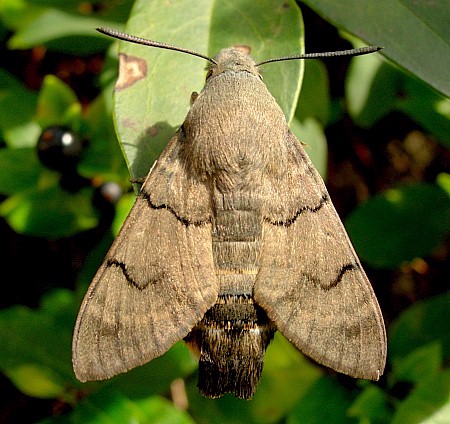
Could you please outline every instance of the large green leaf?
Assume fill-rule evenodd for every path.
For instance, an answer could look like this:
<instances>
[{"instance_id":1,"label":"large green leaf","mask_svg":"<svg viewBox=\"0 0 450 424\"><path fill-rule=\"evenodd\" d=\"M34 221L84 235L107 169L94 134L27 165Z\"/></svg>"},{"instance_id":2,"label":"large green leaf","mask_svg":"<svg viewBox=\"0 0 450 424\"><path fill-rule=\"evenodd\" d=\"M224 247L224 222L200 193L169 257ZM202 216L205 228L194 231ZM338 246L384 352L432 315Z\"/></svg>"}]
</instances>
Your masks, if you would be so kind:
<instances>
[{"instance_id":1,"label":"large green leaf","mask_svg":"<svg viewBox=\"0 0 450 424\"><path fill-rule=\"evenodd\" d=\"M399 405L391 422L393 424L444 424L449 422L450 412L450 370L448 369L430 378L425 378L407 398Z\"/></svg>"},{"instance_id":2,"label":"large green leaf","mask_svg":"<svg viewBox=\"0 0 450 424\"><path fill-rule=\"evenodd\" d=\"M352 402L352 397L348 391L334 379L323 377L317 381L302 398L292 410L287 419L287 424L317 424L321 423L338 424L345 424L357 422L355 419L351 419L346 413Z\"/></svg>"},{"instance_id":3,"label":"large green leaf","mask_svg":"<svg viewBox=\"0 0 450 424\"><path fill-rule=\"evenodd\" d=\"M37 94L29 90L18 80L12 75L0 68L0 130L6 143L12 147L27 147L34 146L40 131L40 126L31 120L35 112L37 101Z\"/></svg>"},{"instance_id":4,"label":"large green leaf","mask_svg":"<svg viewBox=\"0 0 450 424\"><path fill-rule=\"evenodd\" d=\"M403 262L431 254L434 248L444 241L450 230L450 197L448 193L436 185L426 184L416 184L391 189L370 199L353 211L346 221L347 228L356 250L362 259L374 267L383 268L395 268Z\"/></svg>"},{"instance_id":5,"label":"large green leaf","mask_svg":"<svg viewBox=\"0 0 450 424\"><path fill-rule=\"evenodd\" d=\"M450 99L443 96L438 93L428 85L407 73L403 72L380 58L379 55L371 55L361 60L352 60L346 80L346 90L349 113L357 125L370 128L385 115L395 110L401 111L423 127L423 129L436 138L447 147L450 147Z\"/></svg>"},{"instance_id":6,"label":"large green leaf","mask_svg":"<svg viewBox=\"0 0 450 424\"><path fill-rule=\"evenodd\" d=\"M301 0L322 16L337 26L355 35L370 44L384 46L383 54L397 64L425 81L437 90L450 97L450 80L449 76L450 62L450 40L449 9L448 0L439 0L431 2L419 2L411 0L367 0L363 3L357 0Z\"/></svg>"},{"instance_id":7,"label":"large green leaf","mask_svg":"<svg viewBox=\"0 0 450 424\"><path fill-rule=\"evenodd\" d=\"M450 292L442 295L419 302L410 307L399 316L392 325L389 332L389 348L388 352L390 359L394 362L402 358L409 361L413 358L408 356L413 351L427 344L440 343L442 350L442 354L444 358L450 358ZM405 366L403 361L402 368Z\"/></svg>"},{"instance_id":8,"label":"large green leaf","mask_svg":"<svg viewBox=\"0 0 450 424\"><path fill-rule=\"evenodd\" d=\"M108 21L91 17L79 16L52 8L48 9L37 14L35 19L30 22L30 24L16 32L10 39L8 43L11 49L26 49L44 44L51 50L55 50L78 55L83 54L90 54L104 50L107 43L93 30L97 27L102 26L120 26L117 22Z\"/></svg>"},{"instance_id":9,"label":"large green leaf","mask_svg":"<svg viewBox=\"0 0 450 424\"><path fill-rule=\"evenodd\" d=\"M48 419L38 422L41 424L85 423L106 424L145 424L149 423L156 424L194 424L194 422L187 412L175 407L171 402L158 396L154 396L139 400L133 401L115 392L106 388L82 400L70 414L60 416L55 419Z\"/></svg>"},{"instance_id":10,"label":"large green leaf","mask_svg":"<svg viewBox=\"0 0 450 424\"><path fill-rule=\"evenodd\" d=\"M28 148L18 149L8 149L4 148L0 150L0 168L2 171L0 174L0 193L6 195L12 195L29 189L36 186L38 183L40 175L44 170L43 166L39 162L35 149Z\"/></svg>"},{"instance_id":11,"label":"large green leaf","mask_svg":"<svg viewBox=\"0 0 450 424\"><path fill-rule=\"evenodd\" d=\"M67 389L67 385L77 384L72 369L70 351L72 332L75 316L73 292L58 290L46 296L40 308L35 310L20 306L11 307L0 312L0 367L3 373L11 378L15 385L30 395L43 398L62 396Z\"/></svg>"},{"instance_id":12,"label":"large green leaf","mask_svg":"<svg viewBox=\"0 0 450 424\"><path fill-rule=\"evenodd\" d=\"M222 48L237 44L250 46L253 57L258 60L302 51L302 22L298 8L293 1L269 1L232 0L227 2L204 0L193 2L185 0L171 3L159 0L151 2L139 0L135 5L126 29L128 33L192 49L202 53L214 55ZM175 52L123 43L120 50L128 56L128 66L140 69L133 83L117 91L115 98L116 125L131 172L134 177L142 177L146 175L151 165L183 120L188 110L191 92L202 89L204 78L204 61L194 57ZM298 95L302 66L300 61L289 63L266 65L263 70L266 82L288 118L292 117Z\"/></svg>"},{"instance_id":13,"label":"large green leaf","mask_svg":"<svg viewBox=\"0 0 450 424\"><path fill-rule=\"evenodd\" d=\"M350 417L358 418L360 423L375 424L384 424L390 422L390 420L392 413L389 406L387 394L379 387L374 384L368 384L358 397L355 400L347 412Z\"/></svg>"},{"instance_id":14,"label":"large green leaf","mask_svg":"<svg viewBox=\"0 0 450 424\"><path fill-rule=\"evenodd\" d=\"M92 189L88 187L82 189L74 194L67 192L60 187L56 178L56 173L47 172L41 174L40 182L44 187L38 186L11 196L0 204L0 216L4 217L12 228L19 233L41 237L58 238L72 235L96 226L98 222L98 215L92 204Z\"/></svg>"}]
</instances>

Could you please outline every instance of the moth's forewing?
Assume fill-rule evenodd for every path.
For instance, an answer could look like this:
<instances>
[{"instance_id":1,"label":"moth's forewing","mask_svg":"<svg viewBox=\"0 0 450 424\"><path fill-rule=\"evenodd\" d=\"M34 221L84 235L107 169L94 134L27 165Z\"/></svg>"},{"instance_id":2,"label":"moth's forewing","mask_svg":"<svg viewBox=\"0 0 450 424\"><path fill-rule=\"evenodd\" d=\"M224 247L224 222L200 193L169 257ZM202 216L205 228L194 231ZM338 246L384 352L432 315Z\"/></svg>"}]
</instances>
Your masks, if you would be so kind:
<instances>
[{"instance_id":1,"label":"moth's forewing","mask_svg":"<svg viewBox=\"0 0 450 424\"><path fill-rule=\"evenodd\" d=\"M176 134L148 176L127 219L93 280L85 297L77 319L73 340L73 363L76 376L82 381L106 379L145 363L167 351L175 343L184 337L216 301L218 290L211 249L211 211L208 190L199 182L188 177L180 152L179 134Z\"/></svg>"},{"instance_id":2,"label":"moth's forewing","mask_svg":"<svg viewBox=\"0 0 450 424\"><path fill-rule=\"evenodd\" d=\"M285 146L280 162L288 169L283 173L264 173L262 187L265 192L264 198L271 199L264 206L264 241L259 272L255 286L254 296L257 303L266 311L277 327L298 349L318 362L340 372L359 378L378 380L384 369L386 357L386 335L381 311L371 286L341 222L333 206L323 181L306 154L301 144L291 132L286 131Z\"/></svg>"}]
</instances>

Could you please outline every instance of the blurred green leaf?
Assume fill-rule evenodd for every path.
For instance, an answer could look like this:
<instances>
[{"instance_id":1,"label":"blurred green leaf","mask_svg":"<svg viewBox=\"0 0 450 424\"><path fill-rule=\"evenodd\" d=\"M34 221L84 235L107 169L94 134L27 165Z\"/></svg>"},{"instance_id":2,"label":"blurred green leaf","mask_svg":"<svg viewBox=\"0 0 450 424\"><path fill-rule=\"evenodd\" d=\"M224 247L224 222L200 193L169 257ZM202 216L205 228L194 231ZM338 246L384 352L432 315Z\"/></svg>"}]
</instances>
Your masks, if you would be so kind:
<instances>
[{"instance_id":1,"label":"blurred green leaf","mask_svg":"<svg viewBox=\"0 0 450 424\"><path fill-rule=\"evenodd\" d=\"M326 19L338 27L352 33L369 44L386 47L381 53L403 68L414 74L445 95L450 96L450 79L447 74L450 67L450 25L448 25L448 1L440 0L429 3L406 0L367 0L362 8L358 0L345 1L325 0L301 0Z\"/></svg>"},{"instance_id":2,"label":"blurred green leaf","mask_svg":"<svg viewBox=\"0 0 450 424\"><path fill-rule=\"evenodd\" d=\"M395 110L402 112L423 127L425 131L437 138L440 142L449 147L450 141L448 135L450 131L450 99L444 97L422 82L382 61L375 55L370 55L364 60L352 60L350 68L347 75L346 88L349 112L356 123L363 127L369 128L385 115Z\"/></svg>"},{"instance_id":3,"label":"blurred green leaf","mask_svg":"<svg viewBox=\"0 0 450 424\"><path fill-rule=\"evenodd\" d=\"M430 378L436 375L440 369L443 363L441 342L433 342L417 348L402 358L397 358L393 360L393 372L391 377L396 380L404 381L414 383L419 383L424 379Z\"/></svg>"},{"instance_id":4,"label":"blurred green leaf","mask_svg":"<svg viewBox=\"0 0 450 424\"><path fill-rule=\"evenodd\" d=\"M25 363L11 368L6 371L7 375L19 390L28 395L33 397L44 398L56 398L61 396L65 390L65 381L55 372L51 368L40 365Z\"/></svg>"},{"instance_id":5,"label":"blurred green leaf","mask_svg":"<svg viewBox=\"0 0 450 424\"><path fill-rule=\"evenodd\" d=\"M10 49L28 49L40 45L45 45L51 50L55 50L79 55L84 54L90 54L104 50L108 43L108 41L101 37L94 29L98 27L115 27L119 29L121 25L117 22L107 21L101 19L76 15L60 10L50 8L40 12L27 26L19 29L9 40L8 44Z\"/></svg>"},{"instance_id":6,"label":"blurred green leaf","mask_svg":"<svg viewBox=\"0 0 450 424\"><path fill-rule=\"evenodd\" d=\"M4 148L0 150L0 168L2 171L0 174L0 193L7 195L12 195L29 189L36 186L38 183L40 175L44 168L39 161L35 149L28 148L20 149L10 149Z\"/></svg>"},{"instance_id":7,"label":"blurred green leaf","mask_svg":"<svg viewBox=\"0 0 450 424\"><path fill-rule=\"evenodd\" d=\"M136 200L136 195L130 193L122 196L116 206L116 212L112 226L113 232L118 235L118 233Z\"/></svg>"},{"instance_id":8,"label":"blurred green leaf","mask_svg":"<svg viewBox=\"0 0 450 424\"><path fill-rule=\"evenodd\" d=\"M142 398L151 394L164 393L169 393L170 386L171 382L177 378L184 377L194 371L197 366L197 362L192 356L188 349L183 342L179 342L161 357L156 358L143 366L135 368L126 373L116 376L107 383L109 387L131 398Z\"/></svg>"},{"instance_id":9,"label":"blurred green leaf","mask_svg":"<svg viewBox=\"0 0 450 424\"><path fill-rule=\"evenodd\" d=\"M9 29L15 31L28 25L41 15L40 14L46 9L36 5L32 2L28 3L24 0L2 0L0 3L0 19L5 26Z\"/></svg>"},{"instance_id":10,"label":"blurred green leaf","mask_svg":"<svg viewBox=\"0 0 450 424\"><path fill-rule=\"evenodd\" d=\"M450 174L448 173L441 173L437 176L436 181L437 185L440 187L450 196Z\"/></svg>"},{"instance_id":11,"label":"blurred green leaf","mask_svg":"<svg viewBox=\"0 0 450 424\"><path fill-rule=\"evenodd\" d=\"M446 293L414 304L402 313L392 324L389 333L389 345L388 354L393 364L399 358L405 357L416 349L429 343L437 342L441 344L443 358L450 358L450 293Z\"/></svg>"},{"instance_id":12,"label":"blurred green leaf","mask_svg":"<svg viewBox=\"0 0 450 424\"><path fill-rule=\"evenodd\" d=\"M81 114L81 107L74 92L69 87L56 77L52 75L47 75L44 79L39 95L37 109L37 119L42 128L54 125L68 125L71 123L68 119L73 113L75 111Z\"/></svg>"},{"instance_id":13,"label":"blurred green leaf","mask_svg":"<svg viewBox=\"0 0 450 424\"><path fill-rule=\"evenodd\" d=\"M303 355L286 339L281 334L277 332L273 341L267 350L264 362L264 368L260 384L253 400L249 406L250 412L255 423L275 423L280 421L294 406L300 399L322 375L322 370Z\"/></svg>"},{"instance_id":14,"label":"blurred green leaf","mask_svg":"<svg viewBox=\"0 0 450 424\"><path fill-rule=\"evenodd\" d=\"M244 423L251 424L255 422L250 411L251 406L251 402L235 398L229 394L217 399L212 399L206 398L200 395L196 386L196 381L190 380L187 385L187 389L190 411L195 421L199 424L209 424L213 418L214 424L233 424Z\"/></svg>"},{"instance_id":15,"label":"blurred green leaf","mask_svg":"<svg viewBox=\"0 0 450 424\"><path fill-rule=\"evenodd\" d=\"M202 53L217 54L219 49L235 44L250 45L253 57L258 60L302 51L302 22L298 8L294 2L264 0L259 2L236 0L225 2L203 0L195 2L184 0L171 5L160 1L148 2L141 0L136 2L127 27L127 32L139 36L153 39L196 50ZM145 75L133 84L116 92L115 99L116 125L132 176L139 178L145 176L154 161L182 122L188 110L191 91L202 89L204 78L204 62L194 57L123 42L120 49L132 60L139 60ZM298 95L302 66L299 60L291 63L265 65L263 70L266 83L288 117L292 116ZM233 31L225 30L232 21Z\"/></svg>"},{"instance_id":16,"label":"blurred green leaf","mask_svg":"<svg viewBox=\"0 0 450 424\"><path fill-rule=\"evenodd\" d=\"M307 117L300 121L295 116L291 123L290 127L292 131L301 142L305 143L304 147L308 155L319 173L321 174L322 178L326 179L327 167L327 151L328 151L326 138L322 124L315 118L311 117Z\"/></svg>"},{"instance_id":17,"label":"blurred green leaf","mask_svg":"<svg viewBox=\"0 0 450 424\"><path fill-rule=\"evenodd\" d=\"M37 104L37 95L29 90L18 80L6 71L0 68L0 131L9 146L17 148L34 146L40 131L39 126L32 120Z\"/></svg>"},{"instance_id":18,"label":"blurred green leaf","mask_svg":"<svg viewBox=\"0 0 450 424\"><path fill-rule=\"evenodd\" d=\"M75 318L74 299L73 293L63 290L57 290L46 296L41 308L34 310L21 306L17 306L6 309L0 311L0 363L1 370L10 377L19 389L32 396L41 397L61 396L62 392L67 389L67 383L76 384L71 363L71 350L72 330Z\"/></svg>"},{"instance_id":19,"label":"blurred green leaf","mask_svg":"<svg viewBox=\"0 0 450 424\"><path fill-rule=\"evenodd\" d=\"M328 78L324 64L321 61L315 60L313 61L305 61L305 77L302 85L301 92L293 120L291 121L290 128L300 141L305 144L305 148L314 165L323 178L326 179L327 163L327 142L323 126L327 123L329 115L329 103Z\"/></svg>"},{"instance_id":20,"label":"blurred green leaf","mask_svg":"<svg viewBox=\"0 0 450 424\"><path fill-rule=\"evenodd\" d=\"M392 413L389 407L387 394L379 387L373 384L368 384L366 387L356 399L348 411L348 415L351 417L357 418L361 424L382 424L390 422Z\"/></svg>"},{"instance_id":21,"label":"blurred green leaf","mask_svg":"<svg viewBox=\"0 0 450 424\"><path fill-rule=\"evenodd\" d=\"M305 60L304 65L305 69L304 74L304 78L299 99L295 113L296 117L301 121L310 117L317 119L323 125L327 123L329 116L329 105L330 101L329 86L327 71L323 62L319 60Z\"/></svg>"},{"instance_id":22,"label":"blurred green leaf","mask_svg":"<svg viewBox=\"0 0 450 424\"><path fill-rule=\"evenodd\" d=\"M313 424L318 423L336 424L340 423L345 424L356 422L356 420L352 419L348 416L347 412L352 402L352 398L347 390L334 379L323 377L317 381L292 410L287 419L287 424Z\"/></svg>"},{"instance_id":23,"label":"blurred green leaf","mask_svg":"<svg viewBox=\"0 0 450 424\"><path fill-rule=\"evenodd\" d=\"M361 259L376 268L395 268L403 262L431 254L433 249L444 241L450 230L450 196L438 186L423 183L391 189L370 199L353 211L346 221L346 226L355 248Z\"/></svg>"},{"instance_id":24,"label":"blurred green leaf","mask_svg":"<svg viewBox=\"0 0 450 424\"><path fill-rule=\"evenodd\" d=\"M449 422L450 412L450 371L448 369L430 378L424 378L413 391L398 407L391 422L393 424L444 424Z\"/></svg>"},{"instance_id":25,"label":"blurred green leaf","mask_svg":"<svg viewBox=\"0 0 450 424\"><path fill-rule=\"evenodd\" d=\"M98 221L97 213L92 205L92 188L83 189L76 193L69 193L59 187L58 180L53 180L52 185L42 188L38 187L13 195L0 204L0 214L16 232L40 237L57 238L69 236L96 226Z\"/></svg>"},{"instance_id":26,"label":"blurred green leaf","mask_svg":"<svg viewBox=\"0 0 450 424\"><path fill-rule=\"evenodd\" d=\"M104 180L113 181L117 181L119 177L129 185L129 174L118 142L116 136L112 116L112 112L108 107L104 95L100 95L95 100L90 103L89 107L84 115L84 121L86 128L86 137L89 141L88 146L84 149L82 157L77 167L78 172L83 176L92 178L102 176Z\"/></svg>"},{"instance_id":27,"label":"blurred green leaf","mask_svg":"<svg viewBox=\"0 0 450 424\"><path fill-rule=\"evenodd\" d=\"M40 421L40 424L61 423L59 424L68 423L125 424L194 424L194 422L188 413L177 408L173 404L167 400L157 396L153 396L137 401L133 401L121 395L109 390L107 387L82 400L71 413L66 415L60 416L53 420L49 419Z\"/></svg>"}]
</instances>

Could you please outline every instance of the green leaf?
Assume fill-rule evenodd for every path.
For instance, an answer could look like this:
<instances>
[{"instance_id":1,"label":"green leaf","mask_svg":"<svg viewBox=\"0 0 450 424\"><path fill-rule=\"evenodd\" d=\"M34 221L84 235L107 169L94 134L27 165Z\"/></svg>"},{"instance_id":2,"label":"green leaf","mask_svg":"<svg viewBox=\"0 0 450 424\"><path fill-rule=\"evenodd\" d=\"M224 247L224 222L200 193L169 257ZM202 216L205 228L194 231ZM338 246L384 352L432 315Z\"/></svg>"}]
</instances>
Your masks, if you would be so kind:
<instances>
[{"instance_id":1,"label":"green leaf","mask_svg":"<svg viewBox=\"0 0 450 424\"><path fill-rule=\"evenodd\" d=\"M192 356L186 346L183 342L179 342L172 347L168 352L144 365L133 369L123 374L118 375L108 382L109 387L129 397L136 398L141 398L152 394L165 393L169 393L171 382L177 378L184 377L194 371L197 366L197 362Z\"/></svg>"},{"instance_id":2,"label":"green leaf","mask_svg":"<svg viewBox=\"0 0 450 424\"><path fill-rule=\"evenodd\" d=\"M187 389L190 411L196 422L202 424L209 424L212 416L214 424L235 424L242 423L251 424L256 423L250 411L251 406L251 402L236 398L229 394L217 399L212 399L206 398L200 395L196 386L196 381L190 380L187 385Z\"/></svg>"},{"instance_id":3,"label":"green leaf","mask_svg":"<svg viewBox=\"0 0 450 424\"><path fill-rule=\"evenodd\" d=\"M37 187L11 196L0 205L0 214L16 232L40 237L57 238L69 236L96 226L98 221L97 214L92 205L92 188L85 188L74 194L67 192L60 188L55 179L53 184L44 188Z\"/></svg>"},{"instance_id":4,"label":"green leaf","mask_svg":"<svg viewBox=\"0 0 450 424\"><path fill-rule=\"evenodd\" d=\"M362 260L377 268L395 268L403 262L431 254L433 249L444 241L450 230L450 196L438 186L423 183L391 189L370 199L353 211L346 221L346 227L357 252Z\"/></svg>"},{"instance_id":5,"label":"green leaf","mask_svg":"<svg viewBox=\"0 0 450 424\"><path fill-rule=\"evenodd\" d=\"M361 424L382 424L390 422L392 413L390 410L386 393L380 388L372 384L366 385L366 387L356 399L348 411L348 415L351 417L357 418Z\"/></svg>"},{"instance_id":6,"label":"green leaf","mask_svg":"<svg viewBox=\"0 0 450 424\"><path fill-rule=\"evenodd\" d=\"M118 234L118 233L129 213L136 200L136 196L133 194L126 194L121 197L116 206L116 212L112 226L114 234Z\"/></svg>"},{"instance_id":7,"label":"green leaf","mask_svg":"<svg viewBox=\"0 0 450 424\"><path fill-rule=\"evenodd\" d=\"M440 343L442 350L442 354L444 358L450 357L450 293L445 294L416 303L403 312L394 322L391 326L389 333L389 346L388 353L390 360L394 363L399 358L405 357L419 347L435 342Z\"/></svg>"},{"instance_id":8,"label":"green leaf","mask_svg":"<svg viewBox=\"0 0 450 424\"><path fill-rule=\"evenodd\" d=\"M366 0L362 8L359 0L303 0L303 2L339 28L344 29L370 44L386 47L382 53L396 64L414 74L445 95L450 97L450 80L448 73L450 66L450 25L448 25L448 2L444 0L435 1L431 3L408 0Z\"/></svg>"},{"instance_id":9,"label":"green leaf","mask_svg":"<svg viewBox=\"0 0 450 424\"><path fill-rule=\"evenodd\" d=\"M287 419L287 424L313 424L318 423L336 424L340 423L345 424L356 422L347 415L347 411L353 401L348 391L334 379L323 377L317 381L292 410Z\"/></svg>"},{"instance_id":10,"label":"green leaf","mask_svg":"<svg viewBox=\"0 0 450 424\"><path fill-rule=\"evenodd\" d=\"M45 168L39 162L35 149L28 148L20 149L10 149L4 148L0 150L0 168L2 171L0 174L0 193L7 195L12 195L29 189L37 185L40 175Z\"/></svg>"},{"instance_id":11,"label":"green leaf","mask_svg":"<svg viewBox=\"0 0 450 424\"><path fill-rule=\"evenodd\" d=\"M307 118L312 117L316 119L323 124L327 123L329 116L329 107L330 99L328 74L325 66L323 62L319 60L306 60L304 63L305 69L304 74L304 78L299 99L295 113L296 117L302 121ZM374 55L370 55L367 57L371 57Z\"/></svg>"},{"instance_id":12,"label":"green leaf","mask_svg":"<svg viewBox=\"0 0 450 424\"><path fill-rule=\"evenodd\" d=\"M316 168L323 178L326 178L327 166L327 142L323 126L328 122L329 110L329 101L330 103L328 84L328 78L324 64L318 60L313 61L305 61L305 77L302 85L300 97L296 109L294 118L291 122L290 128L300 141L306 145L305 149Z\"/></svg>"},{"instance_id":13,"label":"green leaf","mask_svg":"<svg viewBox=\"0 0 450 424\"><path fill-rule=\"evenodd\" d=\"M393 424L402 424L406 423L411 424L444 424L449 422L450 412L450 370L448 369L435 376L424 379L404 401L399 405L391 422Z\"/></svg>"},{"instance_id":14,"label":"green leaf","mask_svg":"<svg viewBox=\"0 0 450 424\"><path fill-rule=\"evenodd\" d=\"M95 100L91 102L84 116L84 120L86 128L85 135L89 142L83 152L81 160L77 167L78 172L82 175L89 178L97 178L101 177L105 180L112 181L117 181L119 176L129 187L129 175L115 132L112 116L112 111L108 109L107 103L104 95L100 95Z\"/></svg>"},{"instance_id":15,"label":"green leaf","mask_svg":"<svg viewBox=\"0 0 450 424\"><path fill-rule=\"evenodd\" d=\"M250 412L254 421L261 424L266 423L274 423L278 422L291 411L294 406L299 400L312 386L322 375L321 369L313 364L303 355L286 339L281 334L277 332L273 341L267 350L264 362L264 368L260 384L254 398L249 406Z\"/></svg>"},{"instance_id":16,"label":"green leaf","mask_svg":"<svg viewBox=\"0 0 450 424\"><path fill-rule=\"evenodd\" d=\"M304 147L308 155L319 173L321 174L322 178L326 179L327 167L327 155L328 147L326 138L322 124L315 118L311 117L307 117L300 121L295 116L290 125L292 131L300 141L306 144Z\"/></svg>"},{"instance_id":17,"label":"green leaf","mask_svg":"<svg viewBox=\"0 0 450 424\"><path fill-rule=\"evenodd\" d=\"M39 95L37 111L37 119L42 128L43 128L53 125L68 125L71 123L69 119L75 113L81 114L81 105L79 104L76 96L69 86L68 86L56 77L52 75L47 75L44 79Z\"/></svg>"},{"instance_id":18,"label":"green leaf","mask_svg":"<svg viewBox=\"0 0 450 424\"><path fill-rule=\"evenodd\" d=\"M29 396L40 398L55 398L60 396L65 392L64 382L59 375L50 368L39 365L25 363L7 370L6 374L18 389Z\"/></svg>"},{"instance_id":19,"label":"green leaf","mask_svg":"<svg viewBox=\"0 0 450 424\"><path fill-rule=\"evenodd\" d=\"M242 45L251 47L251 56L257 61L283 56L303 53L304 49L303 29L303 23L299 8L294 1L268 0L260 0L256 2L249 0L236 0L224 2L217 0L213 2L210 25L209 44L208 53L215 56L221 49L235 45ZM293 117L299 94L305 65L303 60L262 65L261 70L265 83L285 114L289 123ZM233 31L223 30L233 21Z\"/></svg>"},{"instance_id":20,"label":"green leaf","mask_svg":"<svg viewBox=\"0 0 450 424\"><path fill-rule=\"evenodd\" d=\"M18 80L4 70L0 68L0 110L2 111L0 115L0 131L4 139L9 146L17 148L34 146L40 131L40 127L32 119L34 115L37 103L37 95L29 90Z\"/></svg>"},{"instance_id":21,"label":"green leaf","mask_svg":"<svg viewBox=\"0 0 450 424\"><path fill-rule=\"evenodd\" d=\"M94 29L98 27L107 26L119 28L121 26L119 23L100 19L76 15L55 9L49 8L39 14L26 26L19 29L10 39L8 43L10 49L28 49L40 45L44 45L51 50L55 50L78 55L83 54L90 54L104 50L108 43L108 41L101 37Z\"/></svg>"},{"instance_id":22,"label":"green leaf","mask_svg":"<svg viewBox=\"0 0 450 424\"><path fill-rule=\"evenodd\" d=\"M83 399L71 413L65 416L60 417L55 421L58 423L75 423L118 424L144 424L148 423L157 424L194 424L194 422L188 413L177 408L167 400L156 396L150 397L137 401L133 401L106 388L98 392ZM45 420L40 423L54 423L54 420Z\"/></svg>"},{"instance_id":23,"label":"green leaf","mask_svg":"<svg viewBox=\"0 0 450 424\"><path fill-rule=\"evenodd\" d=\"M185 0L170 4L162 0L150 2L142 0L136 2L126 29L128 33L192 49L202 53L216 54L219 49L235 44L249 45L256 61L291 53L302 52L302 22L298 8L293 1L268 1L233 0L228 2L201 0L194 2ZM191 92L202 88L204 79L204 62L197 58L179 53L122 42L121 51L127 55L130 61L146 70L140 79L136 79L133 84L115 92L115 106L116 125L132 176L139 178L146 175L150 167L182 122L188 110ZM288 117L292 116L298 95L302 66L298 60L291 63L265 65L263 70L265 81ZM225 30L232 19L233 31Z\"/></svg>"},{"instance_id":24,"label":"green leaf","mask_svg":"<svg viewBox=\"0 0 450 424\"><path fill-rule=\"evenodd\" d=\"M141 418L141 422L150 422L156 424L195 424L193 419L185 412L177 408L167 400L156 396L136 402Z\"/></svg>"},{"instance_id":25,"label":"green leaf","mask_svg":"<svg viewBox=\"0 0 450 424\"><path fill-rule=\"evenodd\" d=\"M419 347L404 357L400 358L395 358L393 361L393 372L390 376L393 380L397 380L415 383L420 383L423 379L430 378L436 375L440 369L443 363L442 352L442 347L440 342L433 342Z\"/></svg>"},{"instance_id":26,"label":"green leaf","mask_svg":"<svg viewBox=\"0 0 450 424\"><path fill-rule=\"evenodd\" d=\"M60 396L67 390L67 383L77 384L72 370L71 359L71 345L72 333L75 317L74 298L73 293L63 290L58 290L47 295L40 308L35 310L20 306L13 307L0 311L0 363L1 371L9 376L15 385L24 392L32 396L46 398Z\"/></svg>"},{"instance_id":27,"label":"green leaf","mask_svg":"<svg viewBox=\"0 0 450 424\"><path fill-rule=\"evenodd\" d=\"M443 144L450 148L450 140L448 136L450 132L450 99L444 97L437 93L426 84L384 62L376 55L370 55L364 60L352 60L346 80L346 90L349 112L357 125L369 128L385 115L395 110L401 111L422 126L424 130L435 137Z\"/></svg>"}]
</instances>

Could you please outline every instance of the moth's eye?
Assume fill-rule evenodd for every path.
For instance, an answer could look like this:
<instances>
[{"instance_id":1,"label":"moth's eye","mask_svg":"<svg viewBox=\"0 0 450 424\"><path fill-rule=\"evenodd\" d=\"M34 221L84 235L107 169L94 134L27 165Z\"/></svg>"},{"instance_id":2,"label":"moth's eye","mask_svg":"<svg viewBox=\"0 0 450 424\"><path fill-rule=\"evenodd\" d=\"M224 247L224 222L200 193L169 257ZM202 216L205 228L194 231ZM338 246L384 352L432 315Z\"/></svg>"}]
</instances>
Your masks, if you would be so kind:
<instances>
[{"instance_id":1,"label":"moth's eye","mask_svg":"<svg viewBox=\"0 0 450 424\"><path fill-rule=\"evenodd\" d=\"M208 70L206 77L206 81L207 80L211 77L213 73L212 69Z\"/></svg>"}]
</instances>

